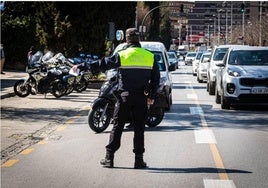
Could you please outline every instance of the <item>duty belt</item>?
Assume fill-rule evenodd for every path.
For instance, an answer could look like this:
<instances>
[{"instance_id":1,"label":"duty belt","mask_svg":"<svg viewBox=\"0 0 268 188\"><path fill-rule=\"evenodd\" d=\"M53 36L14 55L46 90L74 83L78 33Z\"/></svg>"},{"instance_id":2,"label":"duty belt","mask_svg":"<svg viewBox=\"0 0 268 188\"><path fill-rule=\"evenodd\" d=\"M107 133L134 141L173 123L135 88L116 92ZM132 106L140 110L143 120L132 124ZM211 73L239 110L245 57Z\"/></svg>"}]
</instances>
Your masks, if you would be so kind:
<instances>
[{"instance_id":1,"label":"duty belt","mask_svg":"<svg viewBox=\"0 0 268 188\"><path fill-rule=\"evenodd\" d=\"M149 94L149 92L145 90L144 91L130 90L128 91L124 91L120 92L121 96L126 96L130 93L137 94L144 94L146 96L150 95Z\"/></svg>"}]
</instances>

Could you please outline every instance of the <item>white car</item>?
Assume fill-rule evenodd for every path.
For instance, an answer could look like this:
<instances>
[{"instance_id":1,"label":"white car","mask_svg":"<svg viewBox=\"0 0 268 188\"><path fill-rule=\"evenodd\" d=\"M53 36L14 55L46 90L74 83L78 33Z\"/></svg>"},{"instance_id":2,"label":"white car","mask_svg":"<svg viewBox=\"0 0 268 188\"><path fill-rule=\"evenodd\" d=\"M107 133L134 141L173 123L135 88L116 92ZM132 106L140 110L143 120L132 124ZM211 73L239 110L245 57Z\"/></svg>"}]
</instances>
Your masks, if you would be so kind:
<instances>
[{"instance_id":1,"label":"white car","mask_svg":"<svg viewBox=\"0 0 268 188\"><path fill-rule=\"evenodd\" d=\"M168 51L170 52L167 52L170 65L171 64L175 64L176 68L178 68L178 58L176 53L174 52Z\"/></svg>"},{"instance_id":2,"label":"white car","mask_svg":"<svg viewBox=\"0 0 268 188\"><path fill-rule=\"evenodd\" d=\"M231 47L224 58L223 62L216 63L218 64L216 65L221 67L217 72L215 95L216 97L216 103L220 103L222 109L229 109L231 105L242 104L254 104L259 103L268 105L268 47L239 46L235 47Z\"/></svg>"},{"instance_id":3,"label":"white car","mask_svg":"<svg viewBox=\"0 0 268 188\"><path fill-rule=\"evenodd\" d=\"M211 52L207 52L203 53L199 62L197 69L197 81L200 83L206 80L207 80L207 70L208 64L211 54Z\"/></svg>"},{"instance_id":4,"label":"white car","mask_svg":"<svg viewBox=\"0 0 268 188\"><path fill-rule=\"evenodd\" d=\"M235 46L233 45L218 45L220 46L215 46L213 49L210 61L209 61L207 73L207 90L209 93L209 95L214 95L215 93L216 74L217 69L219 68L217 65L217 63L221 63L227 51L230 47Z\"/></svg>"},{"instance_id":5,"label":"white car","mask_svg":"<svg viewBox=\"0 0 268 188\"><path fill-rule=\"evenodd\" d=\"M197 68L200 60L203 53L204 52L198 52L195 57L192 63L192 72L193 76L196 76L197 74Z\"/></svg>"},{"instance_id":6,"label":"white car","mask_svg":"<svg viewBox=\"0 0 268 188\"><path fill-rule=\"evenodd\" d=\"M192 64L192 62L194 59L197 53L198 52L188 52L185 57L185 65Z\"/></svg>"}]
</instances>

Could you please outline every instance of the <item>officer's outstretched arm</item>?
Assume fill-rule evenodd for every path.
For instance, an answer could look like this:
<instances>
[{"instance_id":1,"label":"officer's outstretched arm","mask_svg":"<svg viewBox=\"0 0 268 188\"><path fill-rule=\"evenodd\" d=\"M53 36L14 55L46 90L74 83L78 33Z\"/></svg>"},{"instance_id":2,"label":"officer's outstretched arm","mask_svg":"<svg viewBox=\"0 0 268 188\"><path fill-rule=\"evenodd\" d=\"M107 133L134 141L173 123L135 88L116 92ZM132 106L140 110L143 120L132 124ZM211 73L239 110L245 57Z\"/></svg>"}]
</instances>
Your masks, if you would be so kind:
<instances>
[{"instance_id":1,"label":"officer's outstretched arm","mask_svg":"<svg viewBox=\"0 0 268 188\"><path fill-rule=\"evenodd\" d=\"M120 67L121 63L120 62L120 58L118 54L118 53L115 54L109 57L106 57L102 58L99 64L99 66L102 71L106 71L107 70L116 68Z\"/></svg>"}]
</instances>

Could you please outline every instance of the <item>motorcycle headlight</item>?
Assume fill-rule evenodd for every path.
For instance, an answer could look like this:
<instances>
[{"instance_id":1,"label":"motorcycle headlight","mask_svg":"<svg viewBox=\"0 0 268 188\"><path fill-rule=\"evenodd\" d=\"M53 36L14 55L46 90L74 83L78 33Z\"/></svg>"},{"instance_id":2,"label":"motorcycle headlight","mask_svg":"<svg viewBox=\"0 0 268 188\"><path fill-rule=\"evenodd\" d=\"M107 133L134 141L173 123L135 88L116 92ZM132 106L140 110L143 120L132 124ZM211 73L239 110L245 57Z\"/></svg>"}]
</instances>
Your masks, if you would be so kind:
<instances>
[{"instance_id":1,"label":"motorcycle headlight","mask_svg":"<svg viewBox=\"0 0 268 188\"><path fill-rule=\"evenodd\" d=\"M160 85L166 85L167 79L166 77L161 77L160 80Z\"/></svg>"},{"instance_id":2,"label":"motorcycle headlight","mask_svg":"<svg viewBox=\"0 0 268 188\"><path fill-rule=\"evenodd\" d=\"M109 80L114 77L115 77L118 72L116 69L112 69L106 72L106 79Z\"/></svg>"}]
</instances>

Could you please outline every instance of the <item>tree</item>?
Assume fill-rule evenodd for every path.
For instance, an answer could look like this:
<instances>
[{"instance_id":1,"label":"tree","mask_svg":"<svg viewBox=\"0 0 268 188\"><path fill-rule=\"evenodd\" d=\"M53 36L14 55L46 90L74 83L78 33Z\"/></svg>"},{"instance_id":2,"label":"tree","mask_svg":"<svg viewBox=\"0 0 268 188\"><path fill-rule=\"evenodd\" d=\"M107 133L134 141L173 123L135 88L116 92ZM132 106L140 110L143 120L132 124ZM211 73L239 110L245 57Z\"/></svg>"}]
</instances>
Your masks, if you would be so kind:
<instances>
[{"instance_id":1,"label":"tree","mask_svg":"<svg viewBox=\"0 0 268 188\"><path fill-rule=\"evenodd\" d=\"M35 36L35 18L34 20L35 10L33 2L23 2L17 3L6 1L4 11L1 11L1 43L4 44L6 60L8 62L4 65L9 68L11 67L21 69L25 67L25 63L27 62L27 58L26 54L30 47L30 46L38 44L37 40L38 40ZM18 64L19 61L22 64Z\"/></svg>"},{"instance_id":2,"label":"tree","mask_svg":"<svg viewBox=\"0 0 268 188\"><path fill-rule=\"evenodd\" d=\"M14 66L15 62L27 62L26 55L30 46L34 45L39 50L50 50L56 53L61 52L70 57L74 55L79 49L93 54L103 55L106 47L105 45L108 32L108 22L114 22L117 29L125 30L128 27L134 27L136 2L73 2L59 2L55 1L49 2L45 1L23 2L5 2L5 10L1 12L2 24L2 41L5 46L6 61L12 61L8 64Z\"/></svg>"},{"instance_id":3,"label":"tree","mask_svg":"<svg viewBox=\"0 0 268 188\"><path fill-rule=\"evenodd\" d=\"M170 32L171 34L171 25L169 17L169 13L167 9L165 8L163 8L163 10L161 14L162 15L161 18L160 28L160 32L159 37L160 35L161 42L163 42L166 48L168 49L170 48L171 38L172 40L171 36Z\"/></svg>"}]
</instances>

